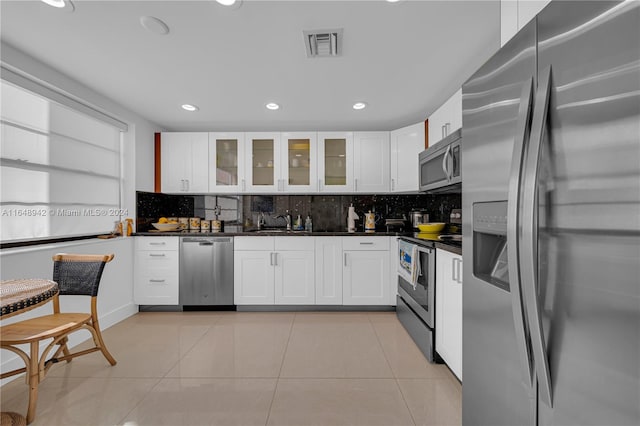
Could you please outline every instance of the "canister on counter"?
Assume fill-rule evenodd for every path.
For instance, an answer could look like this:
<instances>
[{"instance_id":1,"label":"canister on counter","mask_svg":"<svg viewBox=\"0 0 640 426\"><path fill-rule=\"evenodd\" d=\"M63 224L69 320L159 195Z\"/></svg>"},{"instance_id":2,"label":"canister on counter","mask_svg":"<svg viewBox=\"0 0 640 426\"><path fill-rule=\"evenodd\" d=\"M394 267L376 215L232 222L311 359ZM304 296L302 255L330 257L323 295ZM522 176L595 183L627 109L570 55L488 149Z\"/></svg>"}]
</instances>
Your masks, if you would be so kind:
<instances>
[{"instance_id":1,"label":"canister on counter","mask_svg":"<svg viewBox=\"0 0 640 426\"><path fill-rule=\"evenodd\" d=\"M200 231L203 232L210 232L210 223L212 223L208 220L201 220L200 223Z\"/></svg>"},{"instance_id":2,"label":"canister on counter","mask_svg":"<svg viewBox=\"0 0 640 426\"><path fill-rule=\"evenodd\" d=\"M200 231L200 227L201 219L198 217L192 217L191 219L190 217L189 227L190 231Z\"/></svg>"},{"instance_id":3,"label":"canister on counter","mask_svg":"<svg viewBox=\"0 0 640 426\"><path fill-rule=\"evenodd\" d=\"M189 228L189 218L185 217L180 217L179 219L178 217L179 229L184 230L188 230Z\"/></svg>"},{"instance_id":4,"label":"canister on counter","mask_svg":"<svg viewBox=\"0 0 640 426\"><path fill-rule=\"evenodd\" d=\"M214 232L221 232L222 230L222 224L220 220L212 220L211 223L211 231Z\"/></svg>"}]
</instances>

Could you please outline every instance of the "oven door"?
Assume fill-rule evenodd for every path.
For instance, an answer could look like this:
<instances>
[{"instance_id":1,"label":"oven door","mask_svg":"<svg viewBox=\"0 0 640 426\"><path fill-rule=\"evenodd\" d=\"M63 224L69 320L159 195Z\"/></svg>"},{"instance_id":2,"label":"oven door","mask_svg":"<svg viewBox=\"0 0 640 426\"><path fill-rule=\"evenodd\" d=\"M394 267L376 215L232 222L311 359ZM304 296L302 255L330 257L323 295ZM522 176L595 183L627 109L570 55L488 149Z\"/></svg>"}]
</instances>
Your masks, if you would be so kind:
<instances>
[{"instance_id":1,"label":"oven door","mask_svg":"<svg viewBox=\"0 0 640 426\"><path fill-rule=\"evenodd\" d=\"M417 278L415 281L415 285L406 279L402 274L398 274L398 293L409 307L431 328L434 328L435 318L435 249L421 246L417 246L417 258L413 261L418 262Z\"/></svg>"}]
</instances>

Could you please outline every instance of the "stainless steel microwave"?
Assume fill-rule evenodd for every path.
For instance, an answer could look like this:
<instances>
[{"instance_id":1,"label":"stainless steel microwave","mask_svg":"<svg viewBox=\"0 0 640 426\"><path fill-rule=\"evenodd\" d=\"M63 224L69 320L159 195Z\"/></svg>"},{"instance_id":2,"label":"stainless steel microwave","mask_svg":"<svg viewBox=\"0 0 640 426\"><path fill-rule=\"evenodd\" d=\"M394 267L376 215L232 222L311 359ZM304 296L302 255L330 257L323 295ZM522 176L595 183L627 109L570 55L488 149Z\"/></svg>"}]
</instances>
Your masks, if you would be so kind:
<instances>
[{"instance_id":1,"label":"stainless steel microwave","mask_svg":"<svg viewBox=\"0 0 640 426\"><path fill-rule=\"evenodd\" d=\"M461 128L451 134L435 145L430 147L419 154L419 175L420 183L419 187L420 191L433 193L438 192L461 192L461 184L462 180L461 167L461 148L462 136Z\"/></svg>"}]
</instances>

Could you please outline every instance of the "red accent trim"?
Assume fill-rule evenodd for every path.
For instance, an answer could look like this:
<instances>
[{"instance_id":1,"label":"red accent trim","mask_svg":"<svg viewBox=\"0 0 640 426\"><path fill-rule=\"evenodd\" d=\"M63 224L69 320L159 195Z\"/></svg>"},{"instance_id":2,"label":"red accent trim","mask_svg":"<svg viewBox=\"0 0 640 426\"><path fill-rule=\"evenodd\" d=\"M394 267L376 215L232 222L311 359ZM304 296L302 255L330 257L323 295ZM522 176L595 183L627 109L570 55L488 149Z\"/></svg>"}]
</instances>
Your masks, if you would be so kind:
<instances>
[{"instance_id":1,"label":"red accent trim","mask_svg":"<svg viewBox=\"0 0 640 426\"><path fill-rule=\"evenodd\" d=\"M429 121L428 119L424 121L425 131L424 135L425 139L424 143L425 147L425 149L429 147Z\"/></svg>"}]
</instances>

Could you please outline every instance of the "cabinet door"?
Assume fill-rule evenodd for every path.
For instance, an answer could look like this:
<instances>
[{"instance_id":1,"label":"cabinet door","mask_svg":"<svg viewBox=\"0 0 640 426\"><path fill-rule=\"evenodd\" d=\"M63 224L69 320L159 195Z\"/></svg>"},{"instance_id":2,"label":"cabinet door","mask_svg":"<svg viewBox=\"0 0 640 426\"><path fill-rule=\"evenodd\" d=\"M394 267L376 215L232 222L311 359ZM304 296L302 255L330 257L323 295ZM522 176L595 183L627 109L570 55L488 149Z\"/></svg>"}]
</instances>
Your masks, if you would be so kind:
<instances>
[{"instance_id":1,"label":"cabinet door","mask_svg":"<svg viewBox=\"0 0 640 426\"><path fill-rule=\"evenodd\" d=\"M318 153L316 133L304 132L297 132L293 133L284 133L281 135L282 151L282 179L285 191L301 193L316 192L318 188L317 167L317 151Z\"/></svg>"},{"instance_id":2,"label":"cabinet door","mask_svg":"<svg viewBox=\"0 0 640 426\"><path fill-rule=\"evenodd\" d=\"M319 305L342 305L343 301L343 284L342 237L315 237L315 255L316 259L315 268L316 275L315 280L315 302Z\"/></svg>"},{"instance_id":3,"label":"cabinet door","mask_svg":"<svg viewBox=\"0 0 640 426\"><path fill-rule=\"evenodd\" d=\"M343 271L343 305L388 305L389 251L343 251L343 257L344 266Z\"/></svg>"},{"instance_id":4,"label":"cabinet door","mask_svg":"<svg viewBox=\"0 0 640 426\"><path fill-rule=\"evenodd\" d=\"M209 192L220 193L235 193L244 191L243 183L245 183L244 169L245 163L245 142L243 133L209 133Z\"/></svg>"},{"instance_id":5,"label":"cabinet door","mask_svg":"<svg viewBox=\"0 0 640 426\"><path fill-rule=\"evenodd\" d=\"M389 132L355 132L354 136L354 192L371 193L388 192L390 184L389 140Z\"/></svg>"},{"instance_id":6,"label":"cabinet door","mask_svg":"<svg viewBox=\"0 0 640 426\"><path fill-rule=\"evenodd\" d=\"M390 136L391 188L391 192L419 191L418 160L418 155L424 148L424 123L419 123L414 125L406 127L390 132Z\"/></svg>"},{"instance_id":7,"label":"cabinet door","mask_svg":"<svg viewBox=\"0 0 640 426\"><path fill-rule=\"evenodd\" d=\"M310 305L315 303L315 284L314 261L314 251L281 251L273 253L275 270L275 304L289 305L298 304Z\"/></svg>"},{"instance_id":8,"label":"cabinet door","mask_svg":"<svg viewBox=\"0 0 640 426\"><path fill-rule=\"evenodd\" d=\"M161 183L163 192L179 192L202 193L208 192L209 179L208 174L208 134L203 132L172 132L161 134Z\"/></svg>"},{"instance_id":9,"label":"cabinet door","mask_svg":"<svg viewBox=\"0 0 640 426\"><path fill-rule=\"evenodd\" d=\"M284 184L281 178L281 158L280 133L245 133L246 155L245 165L246 191L253 193L268 193L284 190Z\"/></svg>"},{"instance_id":10,"label":"cabinet door","mask_svg":"<svg viewBox=\"0 0 640 426\"><path fill-rule=\"evenodd\" d=\"M332 193L349 192L353 192L353 133L349 132L319 132L317 135L318 147L318 191Z\"/></svg>"},{"instance_id":11,"label":"cabinet door","mask_svg":"<svg viewBox=\"0 0 640 426\"><path fill-rule=\"evenodd\" d=\"M237 305L249 304L266 305L274 304L274 279L273 252L265 251L234 251L234 303Z\"/></svg>"},{"instance_id":12,"label":"cabinet door","mask_svg":"<svg viewBox=\"0 0 640 426\"><path fill-rule=\"evenodd\" d=\"M435 111L429 116L429 131L428 129L429 138L428 142L430 147L435 145L442 140L445 136L445 123L447 120L448 113L447 112L447 104L445 103L439 108Z\"/></svg>"},{"instance_id":13,"label":"cabinet door","mask_svg":"<svg viewBox=\"0 0 640 426\"><path fill-rule=\"evenodd\" d=\"M437 267L436 278L436 350L458 378L462 380L462 257L443 250L438 249L436 256Z\"/></svg>"},{"instance_id":14,"label":"cabinet door","mask_svg":"<svg viewBox=\"0 0 640 426\"><path fill-rule=\"evenodd\" d=\"M451 134L456 130L462 128L462 90L460 89L454 93L454 94L449 100L449 125L447 128L447 135Z\"/></svg>"},{"instance_id":15,"label":"cabinet door","mask_svg":"<svg viewBox=\"0 0 640 426\"><path fill-rule=\"evenodd\" d=\"M179 276L178 251L149 250L151 251L137 251L135 262L134 303L141 305L178 305L179 301Z\"/></svg>"},{"instance_id":16,"label":"cabinet door","mask_svg":"<svg viewBox=\"0 0 640 426\"><path fill-rule=\"evenodd\" d=\"M518 0L501 0L500 5L500 9L501 17L500 15L501 31L501 47L505 45L518 31Z\"/></svg>"}]
</instances>

